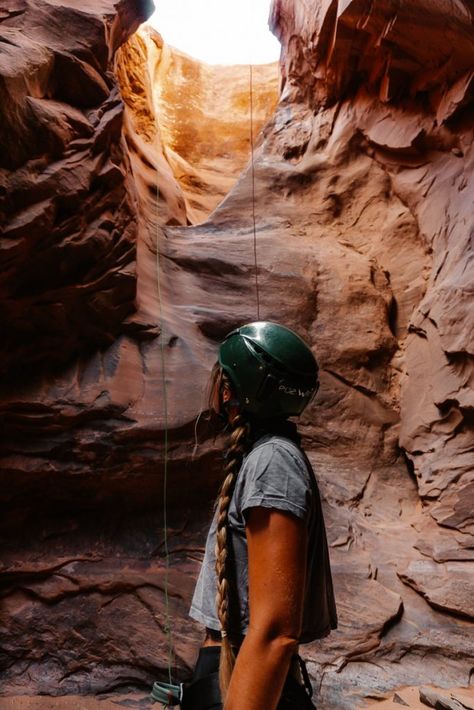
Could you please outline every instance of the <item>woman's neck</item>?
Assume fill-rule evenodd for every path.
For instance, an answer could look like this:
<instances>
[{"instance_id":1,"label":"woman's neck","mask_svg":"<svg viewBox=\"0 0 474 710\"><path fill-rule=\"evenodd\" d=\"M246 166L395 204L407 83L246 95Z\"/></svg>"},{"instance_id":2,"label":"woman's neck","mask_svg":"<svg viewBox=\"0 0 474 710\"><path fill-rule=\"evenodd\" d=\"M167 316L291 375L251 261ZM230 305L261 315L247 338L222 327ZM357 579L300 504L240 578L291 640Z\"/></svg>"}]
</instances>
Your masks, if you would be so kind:
<instances>
[{"instance_id":1,"label":"woman's neck","mask_svg":"<svg viewBox=\"0 0 474 710\"><path fill-rule=\"evenodd\" d=\"M256 418L250 419L251 427L251 437L254 442L266 435L278 435L289 439L298 445L300 444L301 438L297 430L297 427L295 423L287 419L279 418L273 418L263 419Z\"/></svg>"}]
</instances>

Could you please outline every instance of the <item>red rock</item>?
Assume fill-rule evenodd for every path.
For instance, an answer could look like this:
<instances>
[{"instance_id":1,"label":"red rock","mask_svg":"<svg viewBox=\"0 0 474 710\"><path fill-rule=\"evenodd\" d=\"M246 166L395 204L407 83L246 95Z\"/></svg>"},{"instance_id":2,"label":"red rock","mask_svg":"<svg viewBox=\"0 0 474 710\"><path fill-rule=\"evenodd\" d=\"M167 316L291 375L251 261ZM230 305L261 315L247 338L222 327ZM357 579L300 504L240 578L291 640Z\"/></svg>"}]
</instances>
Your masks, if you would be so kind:
<instances>
[{"instance_id":1,"label":"red rock","mask_svg":"<svg viewBox=\"0 0 474 710\"><path fill-rule=\"evenodd\" d=\"M458 561L474 560L474 537L464 533L460 534L455 534L454 530L436 526L431 520L425 519L422 526L416 526L420 534L415 546L422 554L430 557L437 562Z\"/></svg>"},{"instance_id":2,"label":"red rock","mask_svg":"<svg viewBox=\"0 0 474 710\"><path fill-rule=\"evenodd\" d=\"M440 525L458 529L461 533L468 533L474 536L473 504L474 502L474 481L467 481L461 485L455 490L449 491L441 497L439 503L431 508L431 514Z\"/></svg>"},{"instance_id":3,"label":"red rock","mask_svg":"<svg viewBox=\"0 0 474 710\"><path fill-rule=\"evenodd\" d=\"M472 618L474 617L474 582L472 578L472 564L460 562L449 562L441 564L428 560L412 560L405 570L399 572L401 578L417 590L434 606L438 608Z\"/></svg>"}]
</instances>

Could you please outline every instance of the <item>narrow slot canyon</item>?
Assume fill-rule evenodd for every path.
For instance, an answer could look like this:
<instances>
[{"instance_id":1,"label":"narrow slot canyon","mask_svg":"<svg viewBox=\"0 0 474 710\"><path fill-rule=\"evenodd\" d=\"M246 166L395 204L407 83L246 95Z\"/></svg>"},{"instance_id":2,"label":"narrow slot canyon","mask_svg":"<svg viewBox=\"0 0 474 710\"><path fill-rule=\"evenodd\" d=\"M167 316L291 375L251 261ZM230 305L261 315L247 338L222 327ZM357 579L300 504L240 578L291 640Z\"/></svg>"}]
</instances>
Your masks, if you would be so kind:
<instances>
[{"instance_id":1,"label":"narrow slot canyon","mask_svg":"<svg viewBox=\"0 0 474 710\"><path fill-rule=\"evenodd\" d=\"M203 223L229 192L248 162L251 150L250 136L252 132L256 149L260 132L275 110L278 99L279 69L278 64L247 66L210 65L195 59L166 44L159 33L149 25L143 25L117 53L116 71L125 107L125 137L132 161L135 182L140 194L149 192L152 197L152 212L157 198L160 206L159 221L167 225L185 225Z\"/></svg>"},{"instance_id":2,"label":"narrow slot canyon","mask_svg":"<svg viewBox=\"0 0 474 710\"><path fill-rule=\"evenodd\" d=\"M0 11L0 282L2 296L0 358L0 590L0 708L26 710L109 707L152 707L147 696L154 680L167 678L171 627L172 673L178 680L189 678L203 630L187 616L222 469L221 445L202 416L204 390L219 342L234 327L257 317L256 275L261 318L290 325L312 345L321 367L321 388L298 427L318 478L326 519L340 624L328 638L303 647L318 709L428 707L419 700L422 685L468 709L473 705L474 533L472 301L474 42L472 4L414 0L398 2L271 2L270 26L283 48L279 64L209 66L170 46L146 22L153 9L148 0L92 0L79 9L75 0L9 0ZM164 500L169 534L164 543Z\"/></svg>"}]
</instances>

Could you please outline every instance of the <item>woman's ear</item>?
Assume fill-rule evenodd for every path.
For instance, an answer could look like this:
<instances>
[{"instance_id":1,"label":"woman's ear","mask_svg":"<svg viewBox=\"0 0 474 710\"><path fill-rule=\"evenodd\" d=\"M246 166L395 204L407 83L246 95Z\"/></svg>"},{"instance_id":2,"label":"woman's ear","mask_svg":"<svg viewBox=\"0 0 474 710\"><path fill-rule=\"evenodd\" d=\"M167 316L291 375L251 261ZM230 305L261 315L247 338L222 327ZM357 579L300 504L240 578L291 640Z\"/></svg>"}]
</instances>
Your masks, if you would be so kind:
<instances>
[{"instance_id":1,"label":"woman's ear","mask_svg":"<svg viewBox=\"0 0 474 710\"><path fill-rule=\"evenodd\" d=\"M232 393L228 383L224 382L222 386L222 400L224 404L230 401L232 397Z\"/></svg>"}]
</instances>

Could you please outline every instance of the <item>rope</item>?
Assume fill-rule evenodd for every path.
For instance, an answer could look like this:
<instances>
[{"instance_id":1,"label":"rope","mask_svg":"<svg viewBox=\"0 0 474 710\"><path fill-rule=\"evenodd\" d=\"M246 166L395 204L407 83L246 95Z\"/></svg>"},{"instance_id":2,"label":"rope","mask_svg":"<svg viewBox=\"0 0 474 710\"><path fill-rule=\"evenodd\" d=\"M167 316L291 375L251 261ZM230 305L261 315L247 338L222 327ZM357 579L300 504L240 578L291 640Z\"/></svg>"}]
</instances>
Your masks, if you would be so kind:
<instances>
[{"instance_id":1,"label":"rope","mask_svg":"<svg viewBox=\"0 0 474 710\"><path fill-rule=\"evenodd\" d=\"M255 179L254 156L253 125L253 68L251 64L249 66L249 85L250 107L250 136L251 158L251 173L252 195L252 208L253 230L254 271L255 277L256 309L258 322L260 319L260 303L259 292L258 273L257 250L256 214L255 213Z\"/></svg>"},{"instance_id":2,"label":"rope","mask_svg":"<svg viewBox=\"0 0 474 710\"><path fill-rule=\"evenodd\" d=\"M173 641L171 627L171 618L169 602L169 565L170 559L168 543L167 508L168 466L168 405L166 379L165 354L165 324L162 304L161 271L159 248L160 230L158 216L158 202L159 196L158 173L157 167L157 194L156 253L157 285L159 308L160 338L161 368L161 372L163 399L164 432L163 495L163 541L165 556L165 575L164 584L165 606L165 632L167 637L168 649L168 673L169 683L172 684Z\"/></svg>"},{"instance_id":3,"label":"rope","mask_svg":"<svg viewBox=\"0 0 474 710\"><path fill-rule=\"evenodd\" d=\"M169 574L170 558L168 542L167 503L169 443L168 430L168 407L165 358L165 325L162 301L160 251L159 253L160 227L158 216L159 187L158 180L158 167L157 170L157 187L156 248L157 291L158 293L160 336L161 372L163 399L164 433L163 493L163 543L165 555L165 575L164 584L165 606L165 629L168 646L168 682L172 685L173 643L169 597ZM252 201L253 240L256 305L257 320L260 320L260 302L258 277L257 238L255 204L255 179L254 156L253 123L253 67L249 64L250 127L251 167Z\"/></svg>"}]
</instances>

